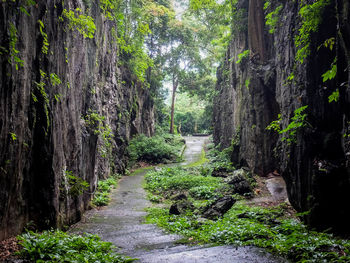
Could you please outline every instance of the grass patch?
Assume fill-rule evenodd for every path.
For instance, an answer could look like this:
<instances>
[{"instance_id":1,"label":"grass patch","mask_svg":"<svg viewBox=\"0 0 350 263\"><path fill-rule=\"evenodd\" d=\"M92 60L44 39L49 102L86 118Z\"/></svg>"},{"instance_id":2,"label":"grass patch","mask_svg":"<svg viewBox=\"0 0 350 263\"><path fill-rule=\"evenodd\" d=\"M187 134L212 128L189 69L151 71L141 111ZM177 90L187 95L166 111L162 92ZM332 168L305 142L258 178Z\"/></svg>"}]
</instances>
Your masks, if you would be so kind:
<instances>
[{"instance_id":1,"label":"grass patch","mask_svg":"<svg viewBox=\"0 0 350 263\"><path fill-rule=\"evenodd\" d=\"M82 262L90 263L101 262L108 263L131 262L136 260L113 252L114 246L109 242L103 242L97 235L85 234L84 236L68 234L59 230L52 230L50 231L45 231L41 233L35 233L30 231L17 237L20 241L20 245L23 247L18 253L21 258L34 262L40 263L43 262Z\"/></svg>"},{"instance_id":2,"label":"grass patch","mask_svg":"<svg viewBox=\"0 0 350 263\"><path fill-rule=\"evenodd\" d=\"M283 256L295 262L350 262L350 241L338 239L329 234L316 232L310 230L296 219L286 219L282 217L283 213L283 207L272 208L250 207L243 204L236 204L224 217L216 221L208 220L203 221L196 215L189 213L182 215L169 215L168 210L163 208L149 208L146 223L153 223L168 230L173 233L181 234L191 240L203 243L211 243L221 245L226 244L239 246L250 245L266 248L270 251Z\"/></svg>"},{"instance_id":3,"label":"grass patch","mask_svg":"<svg viewBox=\"0 0 350 263\"><path fill-rule=\"evenodd\" d=\"M93 205L98 206L107 206L110 201L110 193L113 188L117 186L117 182L118 178L116 175L105 180L101 180L98 182L98 186L93 199L92 202Z\"/></svg>"},{"instance_id":4,"label":"grass patch","mask_svg":"<svg viewBox=\"0 0 350 263\"><path fill-rule=\"evenodd\" d=\"M193 197L199 199L205 196L210 194L209 190L212 192L221 185L222 179L204 175L200 173L199 169L186 169L179 167L173 168L164 168L159 171L155 171L148 173L145 177L146 185L145 183L145 188L155 195L160 195L168 198L172 195L178 192L188 192Z\"/></svg>"}]
</instances>

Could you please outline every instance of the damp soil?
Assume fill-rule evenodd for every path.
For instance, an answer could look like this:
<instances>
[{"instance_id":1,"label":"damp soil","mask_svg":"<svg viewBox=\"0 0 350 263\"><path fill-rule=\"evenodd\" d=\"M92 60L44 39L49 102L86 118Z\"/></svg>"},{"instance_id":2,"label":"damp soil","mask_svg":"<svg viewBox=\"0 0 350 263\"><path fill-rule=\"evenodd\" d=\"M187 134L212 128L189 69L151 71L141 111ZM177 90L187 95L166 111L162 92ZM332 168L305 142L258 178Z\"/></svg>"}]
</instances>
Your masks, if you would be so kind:
<instances>
[{"instance_id":1,"label":"damp soil","mask_svg":"<svg viewBox=\"0 0 350 263\"><path fill-rule=\"evenodd\" d=\"M185 263L192 263L197 262L204 263L208 262L233 263L274 263L289 262L283 259L267 253L264 249L253 247L211 246L199 246L179 245L178 241L184 238L178 235L167 233L153 224L144 224L146 214L145 209L153 205L146 199L146 193L142 186L146 171L141 171L133 176L126 176L121 179L117 188L112 194L112 200L108 206L99 210L92 210L86 213L83 220L71 228L70 232L81 233L85 232L100 235L102 240L111 242L118 248L117 252L139 259L135 262L154 263L174 263L178 262ZM186 137L186 149L184 153L185 162L182 164L188 164L198 160L207 137Z\"/></svg>"}]
</instances>

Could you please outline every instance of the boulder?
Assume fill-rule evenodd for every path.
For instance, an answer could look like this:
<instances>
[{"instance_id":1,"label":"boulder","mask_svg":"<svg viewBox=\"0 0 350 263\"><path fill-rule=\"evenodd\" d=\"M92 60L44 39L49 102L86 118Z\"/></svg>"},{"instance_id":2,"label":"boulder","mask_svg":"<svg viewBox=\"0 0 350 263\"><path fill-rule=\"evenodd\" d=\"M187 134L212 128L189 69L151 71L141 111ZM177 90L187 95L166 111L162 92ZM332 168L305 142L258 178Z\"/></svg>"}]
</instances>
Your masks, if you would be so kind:
<instances>
[{"instance_id":1,"label":"boulder","mask_svg":"<svg viewBox=\"0 0 350 263\"><path fill-rule=\"evenodd\" d=\"M203 213L203 217L210 219L215 219L224 215L233 205L236 201L232 196L226 196L221 198L220 198L215 201L210 206L205 208Z\"/></svg>"},{"instance_id":2,"label":"boulder","mask_svg":"<svg viewBox=\"0 0 350 263\"><path fill-rule=\"evenodd\" d=\"M247 179L247 175L245 171L241 169L240 170L234 171L233 176L229 177L225 180L226 183L232 186L232 190L234 194L247 195L252 193L252 188L248 180Z\"/></svg>"},{"instance_id":3,"label":"boulder","mask_svg":"<svg viewBox=\"0 0 350 263\"><path fill-rule=\"evenodd\" d=\"M193 204L190 201L186 200L181 200L172 204L169 210L169 214L178 215L183 214L190 210L192 210L192 212L195 208Z\"/></svg>"},{"instance_id":4,"label":"boulder","mask_svg":"<svg viewBox=\"0 0 350 263\"><path fill-rule=\"evenodd\" d=\"M217 167L213 169L211 176L215 177L219 177L226 178L230 175L230 171L226 168L224 167Z\"/></svg>"}]
</instances>

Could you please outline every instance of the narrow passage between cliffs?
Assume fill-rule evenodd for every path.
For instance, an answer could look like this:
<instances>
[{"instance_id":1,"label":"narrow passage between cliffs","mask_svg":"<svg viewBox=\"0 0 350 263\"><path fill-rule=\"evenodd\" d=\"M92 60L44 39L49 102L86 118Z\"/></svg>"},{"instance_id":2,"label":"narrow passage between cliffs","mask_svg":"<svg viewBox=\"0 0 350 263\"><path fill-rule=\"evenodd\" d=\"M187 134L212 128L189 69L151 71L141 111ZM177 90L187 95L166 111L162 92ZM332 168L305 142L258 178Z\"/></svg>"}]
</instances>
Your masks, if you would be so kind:
<instances>
[{"instance_id":1,"label":"narrow passage between cliffs","mask_svg":"<svg viewBox=\"0 0 350 263\"><path fill-rule=\"evenodd\" d=\"M117 190L113 192L111 203L105 208L101 210L94 210L87 212L85 218L79 223L72 227L71 231L80 233L85 232L101 235L102 240L111 242L118 247L118 252L140 259L136 262L171 262L223 262L235 262L239 263L258 262L260 263L287 262L280 258L276 258L262 249L253 247L243 247L219 246L215 247L209 246L196 246L178 245L176 241L180 240L182 237L177 235L165 233L164 231L152 224L144 224L144 218L146 214L145 209L153 205L146 198L146 193L142 186L146 171L142 171L132 176L126 176L121 179ZM199 159L204 144L207 137L185 137L186 141L186 149L184 153L185 160L184 164L195 162Z\"/></svg>"}]
</instances>

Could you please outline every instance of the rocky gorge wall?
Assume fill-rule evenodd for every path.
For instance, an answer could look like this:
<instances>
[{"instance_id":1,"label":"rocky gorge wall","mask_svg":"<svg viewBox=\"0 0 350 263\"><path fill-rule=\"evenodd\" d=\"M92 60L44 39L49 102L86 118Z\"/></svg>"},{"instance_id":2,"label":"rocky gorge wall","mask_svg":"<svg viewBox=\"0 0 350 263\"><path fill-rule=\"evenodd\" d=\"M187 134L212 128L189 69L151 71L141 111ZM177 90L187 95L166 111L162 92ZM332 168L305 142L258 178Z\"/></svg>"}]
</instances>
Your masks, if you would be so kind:
<instances>
[{"instance_id":1,"label":"rocky gorge wall","mask_svg":"<svg viewBox=\"0 0 350 263\"><path fill-rule=\"evenodd\" d=\"M298 1L275 1L265 11L259 1L251 0L240 0L236 8L242 12L236 16L232 39L224 61L218 70L218 78L214 103L214 142L224 147L232 147L232 160L236 166L247 166L262 177L275 170L281 174L286 182L290 202L300 212L307 212L303 219L309 224L320 229L332 228L332 230L341 234L350 233L350 212L347 205L350 200L350 116L349 57L350 45L349 2L340 0L330 1L320 14L321 19L317 29L309 34L309 53L302 63L298 60L300 46L296 47L295 40L305 22L301 14L302 3ZM261 27L261 18L276 10L280 6L273 32L269 33L270 27L265 24ZM336 77L324 82L322 75L334 65L338 68ZM272 122L278 119L278 113L281 116L276 124L279 128L280 133L265 128ZM336 101L329 102L329 97L338 89L340 98ZM249 49L249 54L238 63L239 55ZM334 48L324 45L328 39L334 40ZM304 106L308 106L299 115L294 112ZM310 5L320 1L305 1ZM305 119L301 120L303 113L308 115ZM295 128L298 123L302 126ZM332 64L336 56L336 62Z\"/></svg>"},{"instance_id":2,"label":"rocky gorge wall","mask_svg":"<svg viewBox=\"0 0 350 263\"><path fill-rule=\"evenodd\" d=\"M0 9L0 168L0 240L18 233L29 224L35 224L38 228L59 227L76 222L88 207L99 177L104 178L111 173L122 172L126 165L126 147L131 136L138 133L152 135L154 131L153 102L147 89L134 78L127 66L123 66L117 55L116 26L114 22L107 19L100 7L99 1L54 0L33 2L34 1L1 1ZM87 189L84 188L84 180L88 183Z\"/></svg>"}]
</instances>

